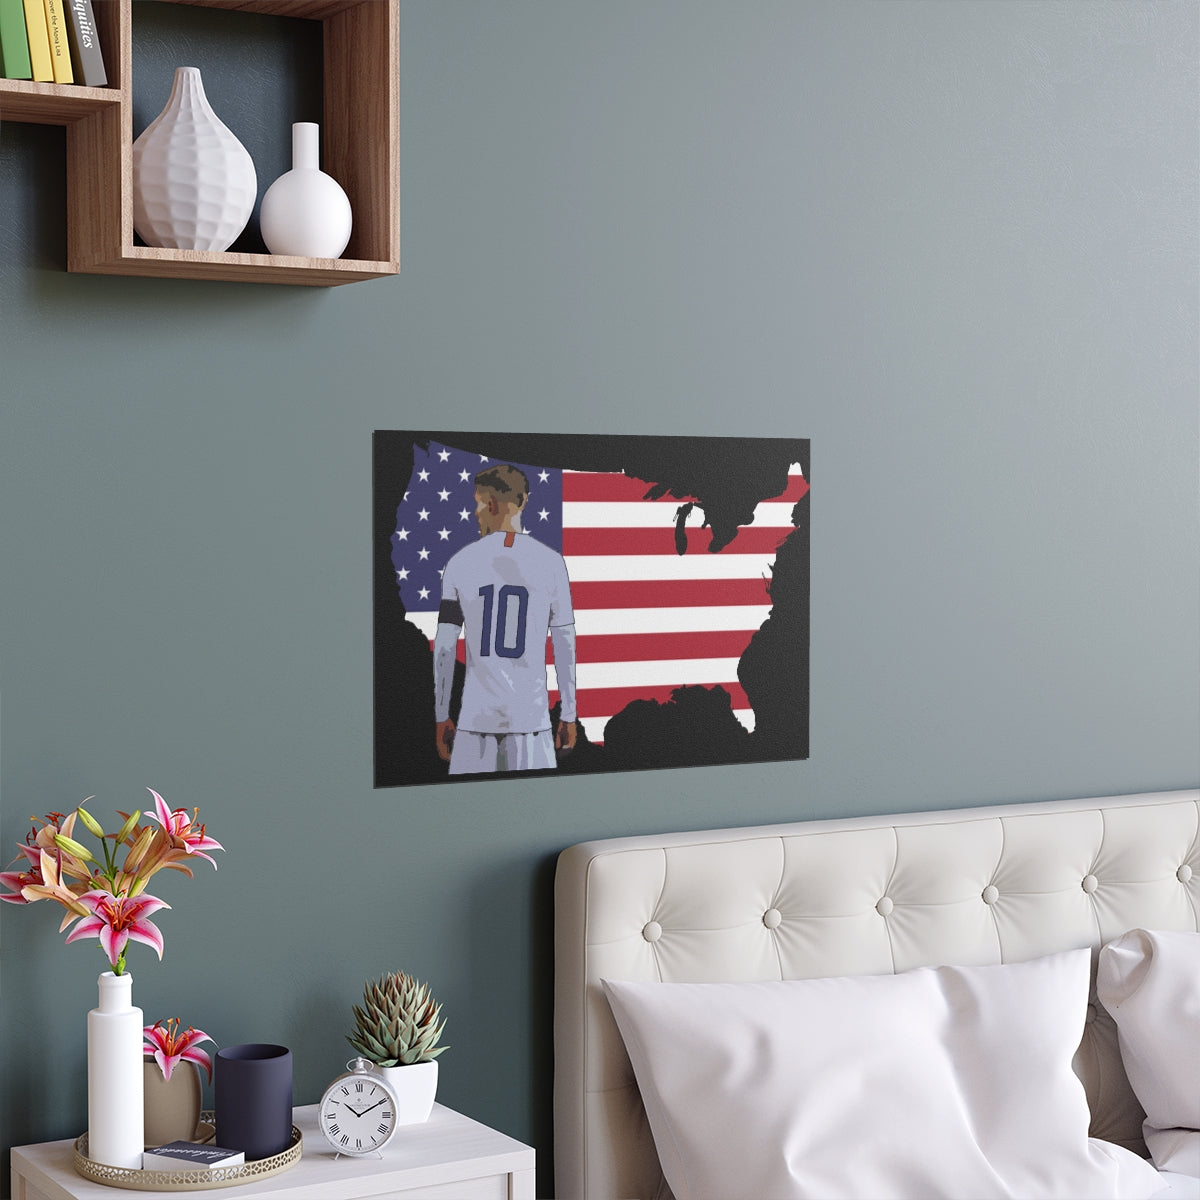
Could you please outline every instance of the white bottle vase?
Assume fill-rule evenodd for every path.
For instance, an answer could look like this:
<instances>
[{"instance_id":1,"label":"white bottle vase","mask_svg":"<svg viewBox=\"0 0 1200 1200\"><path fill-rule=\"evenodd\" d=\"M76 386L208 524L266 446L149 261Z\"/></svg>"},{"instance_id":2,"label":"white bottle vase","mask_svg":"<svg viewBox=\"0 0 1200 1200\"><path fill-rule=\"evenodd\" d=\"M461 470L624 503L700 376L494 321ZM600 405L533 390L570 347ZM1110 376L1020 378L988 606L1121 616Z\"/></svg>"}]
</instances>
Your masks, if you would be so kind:
<instances>
[{"instance_id":1,"label":"white bottle vase","mask_svg":"<svg viewBox=\"0 0 1200 1200\"><path fill-rule=\"evenodd\" d=\"M260 211L260 229L268 250L274 254L321 258L338 258L349 242L352 225L351 206L345 192L333 178L319 169L319 127L316 123L302 122L292 125L293 151L293 169L278 178L264 194Z\"/></svg>"},{"instance_id":2,"label":"white bottle vase","mask_svg":"<svg viewBox=\"0 0 1200 1200\"><path fill-rule=\"evenodd\" d=\"M93 1162L126 1169L140 1169L144 1142L143 1013L131 1004L132 976L106 972L99 977L99 1007L88 1013L88 1156Z\"/></svg>"},{"instance_id":3,"label":"white bottle vase","mask_svg":"<svg viewBox=\"0 0 1200 1200\"><path fill-rule=\"evenodd\" d=\"M223 251L233 243L249 221L257 195L257 179L253 161L242 144L217 116L207 101L198 67L178 67L167 106L133 143L133 227L148 246Z\"/></svg>"}]
</instances>

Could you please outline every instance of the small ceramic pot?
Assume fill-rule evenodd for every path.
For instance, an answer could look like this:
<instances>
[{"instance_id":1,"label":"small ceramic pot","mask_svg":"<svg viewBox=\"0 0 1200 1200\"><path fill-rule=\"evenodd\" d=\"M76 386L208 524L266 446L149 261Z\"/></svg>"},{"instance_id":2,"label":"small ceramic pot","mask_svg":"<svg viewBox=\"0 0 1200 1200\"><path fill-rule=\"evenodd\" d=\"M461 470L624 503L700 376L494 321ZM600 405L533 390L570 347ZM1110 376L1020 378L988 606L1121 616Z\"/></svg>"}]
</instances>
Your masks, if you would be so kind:
<instances>
[{"instance_id":1,"label":"small ceramic pot","mask_svg":"<svg viewBox=\"0 0 1200 1200\"><path fill-rule=\"evenodd\" d=\"M397 1104L397 1125L417 1124L426 1121L430 1115L435 1099L438 1080L438 1061L433 1061L393 1067L375 1067L396 1096Z\"/></svg>"},{"instance_id":2,"label":"small ceramic pot","mask_svg":"<svg viewBox=\"0 0 1200 1200\"><path fill-rule=\"evenodd\" d=\"M144 1062L144 1141L146 1150L177 1140L194 1141L199 1131L202 1097L199 1069L195 1063L181 1061L175 1064L170 1081L165 1080L157 1062L152 1059Z\"/></svg>"}]
</instances>

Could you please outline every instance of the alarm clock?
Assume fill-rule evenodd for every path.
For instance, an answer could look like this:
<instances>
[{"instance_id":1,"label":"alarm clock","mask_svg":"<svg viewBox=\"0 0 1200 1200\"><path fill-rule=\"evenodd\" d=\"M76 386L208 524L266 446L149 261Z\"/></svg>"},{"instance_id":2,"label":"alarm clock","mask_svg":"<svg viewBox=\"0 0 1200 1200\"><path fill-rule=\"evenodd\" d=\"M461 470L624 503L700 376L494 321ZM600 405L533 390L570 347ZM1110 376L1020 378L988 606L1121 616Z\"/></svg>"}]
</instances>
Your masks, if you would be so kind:
<instances>
[{"instance_id":1,"label":"alarm clock","mask_svg":"<svg viewBox=\"0 0 1200 1200\"><path fill-rule=\"evenodd\" d=\"M395 1094L369 1061L359 1056L347 1063L347 1071L333 1080L323 1094L318 1107L318 1123L322 1133L330 1145L338 1154L355 1155L379 1154L387 1144L397 1129L397 1106Z\"/></svg>"}]
</instances>

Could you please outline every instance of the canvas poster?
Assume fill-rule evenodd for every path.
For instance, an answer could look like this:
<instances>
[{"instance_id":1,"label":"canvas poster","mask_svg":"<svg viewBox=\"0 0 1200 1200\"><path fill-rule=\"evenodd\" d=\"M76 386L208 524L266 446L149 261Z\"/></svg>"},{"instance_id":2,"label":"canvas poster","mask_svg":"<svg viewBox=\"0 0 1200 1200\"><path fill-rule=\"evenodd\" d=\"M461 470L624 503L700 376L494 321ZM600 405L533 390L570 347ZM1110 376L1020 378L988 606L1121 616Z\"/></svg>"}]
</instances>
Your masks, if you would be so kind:
<instances>
[{"instance_id":1,"label":"canvas poster","mask_svg":"<svg viewBox=\"0 0 1200 1200\"><path fill-rule=\"evenodd\" d=\"M662 437L377 430L373 445L375 786L382 787L489 779L801 759L808 757L809 593L809 444L806 439Z\"/></svg>"}]
</instances>

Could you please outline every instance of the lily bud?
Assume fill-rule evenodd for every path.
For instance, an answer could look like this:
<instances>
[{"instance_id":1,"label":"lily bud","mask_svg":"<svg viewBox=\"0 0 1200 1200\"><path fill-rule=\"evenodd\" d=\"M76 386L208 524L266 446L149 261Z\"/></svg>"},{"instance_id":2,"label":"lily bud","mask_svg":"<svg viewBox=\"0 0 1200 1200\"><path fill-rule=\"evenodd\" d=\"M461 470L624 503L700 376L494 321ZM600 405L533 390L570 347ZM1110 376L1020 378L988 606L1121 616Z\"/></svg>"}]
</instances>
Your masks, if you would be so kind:
<instances>
[{"instance_id":1,"label":"lily bud","mask_svg":"<svg viewBox=\"0 0 1200 1200\"><path fill-rule=\"evenodd\" d=\"M128 817L115 836L115 842L122 845L136 827L141 815L141 811L136 811Z\"/></svg>"},{"instance_id":2,"label":"lily bud","mask_svg":"<svg viewBox=\"0 0 1200 1200\"><path fill-rule=\"evenodd\" d=\"M146 827L129 851L123 868L126 873L133 874L138 872L154 838L156 831L150 827Z\"/></svg>"},{"instance_id":3,"label":"lily bud","mask_svg":"<svg viewBox=\"0 0 1200 1200\"><path fill-rule=\"evenodd\" d=\"M54 836L55 844L61 849L74 857L86 862L96 861L89 849L73 839L59 833Z\"/></svg>"},{"instance_id":4,"label":"lily bud","mask_svg":"<svg viewBox=\"0 0 1200 1200\"><path fill-rule=\"evenodd\" d=\"M96 837L101 838L105 836L103 829L97 821L82 806L76 809L77 814L87 829Z\"/></svg>"}]
</instances>

